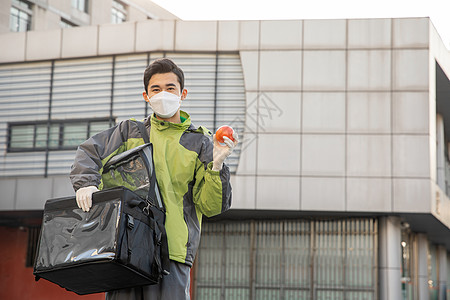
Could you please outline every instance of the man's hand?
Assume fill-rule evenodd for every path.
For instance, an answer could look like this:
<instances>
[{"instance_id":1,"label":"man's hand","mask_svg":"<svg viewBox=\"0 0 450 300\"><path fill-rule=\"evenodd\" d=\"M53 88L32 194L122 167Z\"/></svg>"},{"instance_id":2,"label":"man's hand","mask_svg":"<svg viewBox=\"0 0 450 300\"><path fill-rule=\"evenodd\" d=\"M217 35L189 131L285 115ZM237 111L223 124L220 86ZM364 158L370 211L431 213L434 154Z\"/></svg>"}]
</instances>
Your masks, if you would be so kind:
<instances>
[{"instance_id":1,"label":"man's hand","mask_svg":"<svg viewBox=\"0 0 450 300\"><path fill-rule=\"evenodd\" d=\"M224 137L223 136L225 145L221 145L218 141L215 134L213 136L214 149L213 150L213 165L212 170L215 171L220 171L222 168L224 160L232 153L235 147L238 143L238 134L234 131L233 136L234 141L225 136Z\"/></svg>"},{"instance_id":2,"label":"man's hand","mask_svg":"<svg viewBox=\"0 0 450 300\"><path fill-rule=\"evenodd\" d=\"M88 212L92 206L92 194L95 192L99 191L97 187L95 186L89 186L81 188L76 192L76 200L78 207L82 209L83 211Z\"/></svg>"}]
</instances>

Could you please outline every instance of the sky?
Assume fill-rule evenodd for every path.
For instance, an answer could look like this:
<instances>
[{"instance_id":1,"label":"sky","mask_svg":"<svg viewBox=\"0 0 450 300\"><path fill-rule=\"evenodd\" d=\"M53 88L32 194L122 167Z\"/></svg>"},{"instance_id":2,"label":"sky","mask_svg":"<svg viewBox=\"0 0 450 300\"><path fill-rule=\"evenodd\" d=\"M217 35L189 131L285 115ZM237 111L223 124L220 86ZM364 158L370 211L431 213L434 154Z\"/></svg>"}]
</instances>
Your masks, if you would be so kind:
<instances>
[{"instance_id":1,"label":"sky","mask_svg":"<svg viewBox=\"0 0 450 300\"><path fill-rule=\"evenodd\" d=\"M155 3L171 12L183 20L274 20L297 19L331 19L354 18L390 18L413 17L429 17L442 39L446 47L450 50L450 0L278 0L274 1L256 0L151 0Z\"/></svg>"}]
</instances>

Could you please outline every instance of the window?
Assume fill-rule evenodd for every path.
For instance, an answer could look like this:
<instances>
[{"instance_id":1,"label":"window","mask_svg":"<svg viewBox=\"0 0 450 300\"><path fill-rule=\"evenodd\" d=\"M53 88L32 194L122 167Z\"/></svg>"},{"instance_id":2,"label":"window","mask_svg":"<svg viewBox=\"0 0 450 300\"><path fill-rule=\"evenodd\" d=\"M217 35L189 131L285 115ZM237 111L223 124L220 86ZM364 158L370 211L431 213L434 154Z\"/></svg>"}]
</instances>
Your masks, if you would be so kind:
<instances>
[{"instance_id":1,"label":"window","mask_svg":"<svg viewBox=\"0 0 450 300\"><path fill-rule=\"evenodd\" d=\"M118 24L122 23L126 21L126 9L125 5L118 1L113 1L112 4L112 17L111 22L114 24Z\"/></svg>"},{"instance_id":2,"label":"window","mask_svg":"<svg viewBox=\"0 0 450 300\"><path fill-rule=\"evenodd\" d=\"M71 120L53 121L49 124L46 122L22 123L9 123L8 152L43 151L47 149L52 150L69 150L76 149L78 145L94 134L109 128L109 119L88 120Z\"/></svg>"},{"instance_id":3,"label":"window","mask_svg":"<svg viewBox=\"0 0 450 300\"><path fill-rule=\"evenodd\" d=\"M195 270L196 275L194 289L195 299L364 299L372 300L377 298L377 220L371 219L312 220L294 219L292 220L265 220L214 222L205 222L202 226L202 235Z\"/></svg>"},{"instance_id":4,"label":"window","mask_svg":"<svg viewBox=\"0 0 450 300\"><path fill-rule=\"evenodd\" d=\"M72 4L72 8L73 7L83 12L87 13L88 11L88 0L71 0Z\"/></svg>"},{"instance_id":5,"label":"window","mask_svg":"<svg viewBox=\"0 0 450 300\"><path fill-rule=\"evenodd\" d=\"M23 32L27 31L31 29L31 19L32 13L31 6L28 2L24 1L17 0L13 0L12 5L10 11L10 30L14 32Z\"/></svg>"}]
</instances>

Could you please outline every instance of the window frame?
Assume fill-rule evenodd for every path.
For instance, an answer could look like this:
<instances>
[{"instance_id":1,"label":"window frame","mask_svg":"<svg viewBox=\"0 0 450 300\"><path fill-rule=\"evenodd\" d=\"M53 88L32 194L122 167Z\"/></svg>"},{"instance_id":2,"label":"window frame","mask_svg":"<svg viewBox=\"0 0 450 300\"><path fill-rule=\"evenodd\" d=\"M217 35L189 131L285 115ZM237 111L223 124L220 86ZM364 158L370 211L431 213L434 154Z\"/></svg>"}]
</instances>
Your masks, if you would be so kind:
<instances>
[{"instance_id":1,"label":"window frame","mask_svg":"<svg viewBox=\"0 0 450 300\"><path fill-rule=\"evenodd\" d=\"M128 17L127 10L127 6L123 3L120 1L114 0L112 1L111 14L111 23L114 24L120 24L126 22ZM120 14L123 15L123 18L120 18ZM120 20L120 22L116 22L119 20Z\"/></svg>"},{"instance_id":2,"label":"window frame","mask_svg":"<svg viewBox=\"0 0 450 300\"><path fill-rule=\"evenodd\" d=\"M71 5L73 8L85 13L89 13L89 0L71 0ZM81 5L82 4L84 5Z\"/></svg>"},{"instance_id":3,"label":"window frame","mask_svg":"<svg viewBox=\"0 0 450 300\"><path fill-rule=\"evenodd\" d=\"M31 29L33 13L32 7L32 3L22 0L13 0L11 3L10 11L9 16L10 16L9 27L10 31L15 32L23 32L30 31ZM20 26L21 22L20 21L26 19L22 19L22 15L26 15L28 19L26 21L26 27L24 31ZM14 16L14 24L13 22L13 16L12 11L13 9L17 10L17 16ZM13 23L15 27L16 28L11 28Z\"/></svg>"},{"instance_id":4,"label":"window frame","mask_svg":"<svg viewBox=\"0 0 450 300\"><path fill-rule=\"evenodd\" d=\"M87 123L85 140L95 133L90 133L92 125L96 123L110 123L111 119L108 117L103 118L77 119L58 120L42 121L16 122L8 122L7 127L7 153L29 152L52 151L77 150L78 145L64 145L64 131L65 125L69 125L83 123ZM32 141L32 147L11 147L12 139L12 131L14 127L25 126L29 126L33 126ZM36 146L37 128L43 125L47 125L46 140L46 145L42 147ZM50 146L50 137L51 133L48 132L48 128L52 129L52 126L56 126L58 129L57 133L58 137L58 142L57 146ZM115 117L112 121L112 127L116 124ZM111 127L109 124L107 128Z\"/></svg>"}]
</instances>

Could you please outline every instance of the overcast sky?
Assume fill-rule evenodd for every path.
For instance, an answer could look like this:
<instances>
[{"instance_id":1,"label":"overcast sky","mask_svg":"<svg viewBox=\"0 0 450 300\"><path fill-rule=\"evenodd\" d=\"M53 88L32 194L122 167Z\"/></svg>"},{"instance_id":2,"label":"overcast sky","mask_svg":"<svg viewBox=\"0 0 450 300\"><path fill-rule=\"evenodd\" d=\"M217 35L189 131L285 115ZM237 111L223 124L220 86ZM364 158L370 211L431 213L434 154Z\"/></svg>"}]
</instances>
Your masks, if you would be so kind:
<instances>
[{"instance_id":1,"label":"overcast sky","mask_svg":"<svg viewBox=\"0 0 450 300\"><path fill-rule=\"evenodd\" d=\"M450 0L324 0L278 0L274 1L254 0L151 0L184 20L271 20L294 19L325 19L348 18L423 17L430 17L447 48L450 49Z\"/></svg>"}]
</instances>

